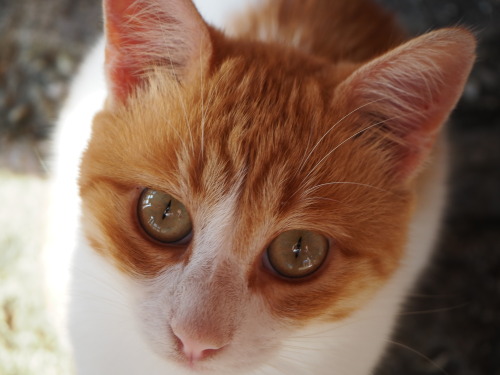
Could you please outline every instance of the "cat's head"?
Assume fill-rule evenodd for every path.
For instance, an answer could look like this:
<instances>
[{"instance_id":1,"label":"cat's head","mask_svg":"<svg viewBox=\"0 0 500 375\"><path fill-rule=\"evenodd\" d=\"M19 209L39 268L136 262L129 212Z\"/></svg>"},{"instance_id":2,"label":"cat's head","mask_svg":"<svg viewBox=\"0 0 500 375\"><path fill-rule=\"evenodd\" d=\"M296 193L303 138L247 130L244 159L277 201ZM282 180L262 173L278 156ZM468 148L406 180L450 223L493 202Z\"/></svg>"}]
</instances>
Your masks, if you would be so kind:
<instances>
[{"instance_id":1,"label":"cat's head","mask_svg":"<svg viewBox=\"0 0 500 375\"><path fill-rule=\"evenodd\" d=\"M143 318L145 339L164 358L198 370L228 371L262 362L279 350L284 340L312 324L340 322L361 308L395 271L404 251L408 227L413 208L416 177L431 150L436 134L458 99L473 59L474 39L466 32L455 28L422 36L365 64L335 64L280 45L226 38L218 31L206 25L190 1L109 1L105 1L107 39L107 66L110 94L104 110L95 117L92 138L83 159L80 182L86 235L92 247L143 288L137 303L137 314Z\"/></svg>"}]
</instances>

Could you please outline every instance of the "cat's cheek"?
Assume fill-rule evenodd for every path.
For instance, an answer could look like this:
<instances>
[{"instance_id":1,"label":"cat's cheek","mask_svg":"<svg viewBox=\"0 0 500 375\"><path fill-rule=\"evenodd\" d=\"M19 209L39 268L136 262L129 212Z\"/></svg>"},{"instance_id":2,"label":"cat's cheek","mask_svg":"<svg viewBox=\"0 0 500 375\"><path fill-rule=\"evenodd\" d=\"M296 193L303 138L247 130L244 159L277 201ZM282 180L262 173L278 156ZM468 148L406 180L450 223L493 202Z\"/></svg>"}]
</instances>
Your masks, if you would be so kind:
<instances>
[{"instance_id":1,"label":"cat's cheek","mask_svg":"<svg viewBox=\"0 0 500 375\"><path fill-rule=\"evenodd\" d=\"M170 324L172 306L170 302L173 297L172 285L176 285L179 265L175 265L169 269L170 272L164 274L160 277L149 281L145 281L143 286L144 290L142 299L139 301L138 316L144 334L147 342L153 351L163 358L171 358L175 360L180 358L171 333Z\"/></svg>"}]
</instances>

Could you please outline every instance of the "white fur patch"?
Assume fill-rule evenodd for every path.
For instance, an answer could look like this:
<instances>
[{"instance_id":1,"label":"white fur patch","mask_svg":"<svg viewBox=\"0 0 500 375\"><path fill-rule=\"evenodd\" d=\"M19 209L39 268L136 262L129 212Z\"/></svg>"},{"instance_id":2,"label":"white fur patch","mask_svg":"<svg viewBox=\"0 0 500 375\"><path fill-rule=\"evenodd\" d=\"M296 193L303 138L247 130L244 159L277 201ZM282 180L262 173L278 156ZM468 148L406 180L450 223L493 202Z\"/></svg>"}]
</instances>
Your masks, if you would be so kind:
<instances>
[{"instance_id":1,"label":"white fur patch","mask_svg":"<svg viewBox=\"0 0 500 375\"><path fill-rule=\"evenodd\" d=\"M195 5L203 17L208 23L224 30L227 26L227 21L231 15L245 11L248 8L262 2L262 0L220 0L216 1L198 0L194 0Z\"/></svg>"}]
</instances>

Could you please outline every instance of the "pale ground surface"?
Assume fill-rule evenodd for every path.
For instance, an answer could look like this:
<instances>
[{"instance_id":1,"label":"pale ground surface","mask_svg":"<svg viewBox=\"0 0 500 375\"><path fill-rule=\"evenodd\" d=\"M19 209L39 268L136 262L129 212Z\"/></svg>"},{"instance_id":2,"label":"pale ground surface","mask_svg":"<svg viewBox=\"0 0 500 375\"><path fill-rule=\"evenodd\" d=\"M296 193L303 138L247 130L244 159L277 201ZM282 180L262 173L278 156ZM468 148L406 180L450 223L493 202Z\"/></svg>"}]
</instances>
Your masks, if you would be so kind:
<instances>
[{"instance_id":1,"label":"pale ground surface","mask_svg":"<svg viewBox=\"0 0 500 375\"><path fill-rule=\"evenodd\" d=\"M46 180L36 176L16 175L0 169L0 331L0 375L52 375L69 373L67 363L45 313L42 284L42 276L39 260L44 221L46 196L48 184Z\"/></svg>"}]
</instances>

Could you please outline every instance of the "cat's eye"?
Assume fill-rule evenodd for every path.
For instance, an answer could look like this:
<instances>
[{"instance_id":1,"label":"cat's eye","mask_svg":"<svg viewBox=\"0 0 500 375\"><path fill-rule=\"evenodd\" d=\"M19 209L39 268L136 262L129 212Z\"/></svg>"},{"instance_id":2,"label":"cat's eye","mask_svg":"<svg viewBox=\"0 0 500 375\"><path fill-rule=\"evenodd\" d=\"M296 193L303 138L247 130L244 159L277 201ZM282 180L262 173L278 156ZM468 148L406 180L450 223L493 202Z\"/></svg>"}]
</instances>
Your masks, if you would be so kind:
<instances>
[{"instance_id":1,"label":"cat's eye","mask_svg":"<svg viewBox=\"0 0 500 375\"><path fill-rule=\"evenodd\" d=\"M138 203L137 211L139 222L146 233L155 240L166 243L177 243L188 237L192 230L192 225L190 217L185 206L178 200L174 198L169 194L159 191L147 188L141 194Z\"/></svg>"},{"instance_id":2,"label":"cat's eye","mask_svg":"<svg viewBox=\"0 0 500 375\"><path fill-rule=\"evenodd\" d=\"M318 233L306 230L291 230L282 233L272 241L267 250L267 258L270 266L280 275L289 278L299 278L311 275L319 269L327 257L329 246L329 242L326 237Z\"/></svg>"}]
</instances>

